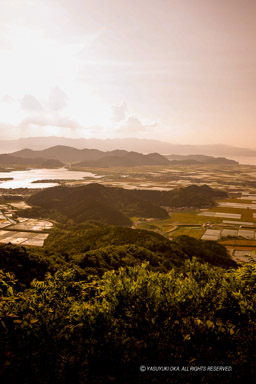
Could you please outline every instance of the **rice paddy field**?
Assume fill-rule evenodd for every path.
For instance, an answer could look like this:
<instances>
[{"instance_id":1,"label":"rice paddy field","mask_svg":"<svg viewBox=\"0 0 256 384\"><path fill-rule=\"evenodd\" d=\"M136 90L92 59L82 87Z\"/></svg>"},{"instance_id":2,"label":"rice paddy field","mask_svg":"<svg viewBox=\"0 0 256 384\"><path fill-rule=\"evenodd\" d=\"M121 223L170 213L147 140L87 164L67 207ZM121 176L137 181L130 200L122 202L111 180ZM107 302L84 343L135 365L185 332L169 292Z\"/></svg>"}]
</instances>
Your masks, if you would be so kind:
<instances>
[{"instance_id":1,"label":"rice paddy field","mask_svg":"<svg viewBox=\"0 0 256 384\"><path fill-rule=\"evenodd\" d=\"M17 218L15 215L17 209L22 208L29 207L23 202L18 202L11 204L4 204L0 205L0 243L6 244L10 243L25 246L31 246L42 247L45 241L49 234L49 230L54 226L51 222L45 220L31 219L21 217Z\"/></svg>"},{"instance_id":2,"label":"rice paddy field","mask_svg":"<svg viewBox=\"0 0 256 384\"><path fill-rule=\"evenodd\" d=\"M43 246L45 240L48 236L48 234L43 233L37 234L39 233L26 232L6 231L2 230L4 231L0 231L0 243L9 243L22 245L33 246L39 246L39 247Z\"/></svg>"},{"instance_id":3,"label":"rice paddy field","mask_svg":"<svg viewBox=\"0 0 256 384\"><path fill-rule=\"evenodd\" d=\"M199 228L191 227L178 227L174 234L170 234L173 236L178 236L185 235L196 238L196 239L200 239L203 235L204 233L204 229L200 227Z\"/></svg>"},{"instance_id":4,"label":"rice paddy field","mask_svg":"<svg viewBox=\"0 0 256 384\"><path fill-rule=\"evenodd\" d=\"M194 184L201 185L205 184L225 191L229 193L229 198L220 200L214 208L200 210L174 210L169 212L169 217L165 219L151 219L133 218L133 227L155 231L169 238L181 235L187 235L199 239L217 241L223 243L234 257L236 250L246 251L248 247L251 252L256 251L256 241L255 237L256 223L256 167L244 165L225 166L209 165L176 165L171 166L118 167L102 168L86 168L81 170L92 172L98 176L97 183L132 189L150 189L169 190ZM21 218L14 219L13 215L18 209L27 207L24 201L16 201L12 203L0 205L0 242L11 242L16 244L41 246L52 227L52 223L40 220ZM85 184L94 180L71 180L69 185Z\"/></svg>"},{"instance_id":5,"label":"rice paddy field","mask_svg":"<svg viewBox=\"0 0 256 384\"><path fill-rule=\"evenodd\" d=\"M169 218L160 220L141 221L137 219L136 228L140 228L155 231L169 238L174 238L175 236L186 235L199 239L206 240L217 241L225 246L234 259L239 262L248 261L248 257L243 257L243 255L249 253L252 257L256 252L256 205L248 196L247 199L229 199L223 200L215 207L205 210L196 210L185 212L169 212Z\"/></svg>"}]
</instances>

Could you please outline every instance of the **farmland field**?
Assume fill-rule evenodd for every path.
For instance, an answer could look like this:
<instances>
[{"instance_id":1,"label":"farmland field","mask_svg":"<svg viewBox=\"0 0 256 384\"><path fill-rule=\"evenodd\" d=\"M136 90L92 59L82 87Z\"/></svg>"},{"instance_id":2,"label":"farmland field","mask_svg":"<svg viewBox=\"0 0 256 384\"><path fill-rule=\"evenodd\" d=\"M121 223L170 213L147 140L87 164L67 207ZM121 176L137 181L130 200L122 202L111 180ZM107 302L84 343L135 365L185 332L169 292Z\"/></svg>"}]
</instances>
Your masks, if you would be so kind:
<instances>
[{"instance_id":1,"label":"farmland field","mask_svg":"<svg viewBox=\"0 0 256 384\"><path fill-rule=\"evenodd\" d=\"M196 238L196 239L200 239L202 236L204 232L204 229L200 228L182 227L178 227L178 229L174 232L170 234L172 238L173 237L178 236L185 235Z\"/></svg>"},{"instance_id":2,"label":"farmland field","mask_svg":"<svg viewBox=\"0 0 256 384\"><path fill-rule=\"evenodd\" d=\"M181 235L186 235L198 238L222 241L221 238L236 237L239 241L243 237L245 241L253 241L252 247L254 243L254 224L256 227L256 167L243 165L226 166L206 165L177 165L171 166L117 167L102 168L86 167L72 170L92 173L97 179L97 183L105 185L134 189L169 190L194 184L201 185L205 184L228 192L230 198L218 200L216 206L202 210L189 208L173 210L169 209L169 217L162 219L154 219L132 218L134 228L139 228L157 232L169 238ZM38 233L48 232L52 226L40 220L20 218L12 223L12 216L17 209L26 207L24 200L22 201L15 201L11 204L2 205L5 215L0 217L0 228L2 229L3 241L9 237L3 231L25 232ZM28 236L27 241L23 241L24 237L20 236L15 237L10 234L9 238L16 242L21 241L25 246L29 240L31 244L39 244L39 238ZM78 180L69 180L68 185L82 185L91 183L93 179L83 179ZM219 235L211 234L211 230L218 231Z\"/></svg>"},{"instance_id":3,"label":"farmland field","mask_svg":"<svg viewBox=\"0 0 256 384\"><path fill-rule=\"evenodd\" d=\"M0 205L1 220L0 221L0 243L8 244L8 243L20 245L31 246L37 246L42 247L45 241L49 234L49 230L54 226L50 221L45 220L31 219L20 217L21 218L16 217L16 210L20 208L28 208L29 206L23 201L19 202L15 202L12 204L4 204Z\"/></svg>"}]
</instances>

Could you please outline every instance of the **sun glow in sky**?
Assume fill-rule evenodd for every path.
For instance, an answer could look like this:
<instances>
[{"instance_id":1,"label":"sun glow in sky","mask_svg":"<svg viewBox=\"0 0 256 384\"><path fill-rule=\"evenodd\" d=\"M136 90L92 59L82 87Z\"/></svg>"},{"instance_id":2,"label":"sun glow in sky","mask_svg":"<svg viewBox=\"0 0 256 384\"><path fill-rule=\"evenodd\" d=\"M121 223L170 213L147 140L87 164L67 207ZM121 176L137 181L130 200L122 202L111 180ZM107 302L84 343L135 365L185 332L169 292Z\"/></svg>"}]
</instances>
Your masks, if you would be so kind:
<instances>
[{"instance_id":1,"label":"sun glow in sky","mask_svg":"<svg viewBox=\"0 0 256 384\"><path fill-rule=\"evenodd\" d=\"M95 137L100 138L129 137L152 138L179 143L224 143L242 146L256 146L256 22L256 0L105 0L0 0L0 126L2 139L13 139L21 137L54 135L72 137Z\"/></svg>"}]
</instances>

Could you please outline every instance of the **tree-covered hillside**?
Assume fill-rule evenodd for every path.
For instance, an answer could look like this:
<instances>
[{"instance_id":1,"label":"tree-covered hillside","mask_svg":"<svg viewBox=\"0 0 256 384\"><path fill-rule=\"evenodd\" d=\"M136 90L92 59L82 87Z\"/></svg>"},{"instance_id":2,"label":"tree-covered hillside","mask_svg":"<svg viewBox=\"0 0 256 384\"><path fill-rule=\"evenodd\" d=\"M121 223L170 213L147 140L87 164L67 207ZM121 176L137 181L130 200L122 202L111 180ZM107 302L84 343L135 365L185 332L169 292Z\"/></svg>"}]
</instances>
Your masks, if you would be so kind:
<instances>
[{"instance_id":1,"label":"tree-covered hillside","mask_svg":"<svg viewBox=\"0 0 256 384\"><path fill-rule=\"evenodd\" d=\"M169 215L163 207L200 207L211 206L215 204L215 199L222 198L227 196L225 192L213 189L206 185L200 186L193 185L188 187L169 191L129 190L121 188L107 187L97 184L89 184L89 185L74 187L66 187L62 186L45 189L33 195L28 199L28 203L34 207L40 207L40 211L31 211L27 210L22 214L27 215L38 215L41 211L41 215L45 216L57 213L78 223L93 220L108 224L127 226L131 225L130 217L135 216L148 218L152 217L159 218L164 218Z\"/></svg>"},{"instance_id":2,"label":"tree-covered hillside","mask_svg":"<svg viewBox=\"0 0 256 384\"><path fill-rule=\"evenodd\" d=\"M201 263L207 262L214 266L225 268L235 268L236 264L227 253L225 247L214 242L197 240L186 236L178 237L171 241L160 235L149 231L111 226L87 226L74 226L69 229L67 224L65 229L57 229L50 234L43 248L28 248L11 245L0 244L0 269L14 273L18 280L18 287L28 286L34 278L43 279L47 272L54 273L59 270L75 269L78 279L84 278L91 274L101 276L106 272L124 266L131 266L138 265L145 261L149 262L149 268L154 271L167 272L174 268L182 268L186 260L196 256Z\"/></svg>"},{"instance_id":3,"label":"tree-covered hillside","mask_svg":"<svg viewBox=\"0 0 256 384\"><path fill-rule=\"evenodd\" d=\"M242 383L249 371L250 379L255 378L255 311L256 297L255 293L256 271L254 263L239 267L231 260L223 246L211 241L202 241L183 236L171 241L153 232L113 226L97 226L90 224L71 225L67 224L58 226L49 236L43 248L26 248L8 244L0 246L0 383L37 384L59 384L152 383L214 383L218 381L225 383ZM153 367L166 366L179 367L180 372L170 372L141 371L140 366ZM226 372L213 372L211 367L228 367ZM196 373L192 371L197 366L210 368ZM192 367L183 372L181 367Z\"/></svg>"}]
</instances>

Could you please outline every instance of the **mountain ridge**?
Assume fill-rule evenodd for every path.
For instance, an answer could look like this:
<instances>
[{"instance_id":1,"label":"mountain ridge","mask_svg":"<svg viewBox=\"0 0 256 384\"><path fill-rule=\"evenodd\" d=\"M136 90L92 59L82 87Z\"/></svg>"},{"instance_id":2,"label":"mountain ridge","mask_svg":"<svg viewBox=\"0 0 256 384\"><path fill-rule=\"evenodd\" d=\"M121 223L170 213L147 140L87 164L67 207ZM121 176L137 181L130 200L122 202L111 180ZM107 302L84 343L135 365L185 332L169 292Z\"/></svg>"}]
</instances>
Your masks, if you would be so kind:
<instances>
[{"instance_id":1,"label":"mountain ridge","mask_svg":"<svg viewBox=\"0 0 256 384\"><path fill-rule=\"evenodd\" d=\"M98 139L92 138L88 139L82 138L71 138L52 136L45 137L32 137L22 138L15 140L0 140L0 152L4 153L13 151L17 151L27 147L39 150L45 149L50 146L54 146L58 144L72 146L81 149L86 147L89 149L97 149L105 151L109 151L118 148L121 150L131 150L144 153L157 152L164 155L171 154L178 154L182 155L199 154L218 156L235 156L256 157L256 149L252 148L244 148L232 146L224 144L199 145L183 144L176 144L150 139L127 138L119 139Z\"/></svg>"},{"instance_id":2,"label":"mountain ridge","mask_svg":"<svg viewBox=\"0 0 256 384\"><path fill-rule=\"evenodd\" d=\"M217 164L232 165L239 164L235 161L221 157L215 158L211 156L201 155L191 155L187 156L183 155L174 155L164 156L156 152L147 154L143 154L138 152L116 149L112 151L101 151L97 149L86 148L80 149L68 146L59 145L42 150L23 149L19 151L11 153L10 155L0 155L0 162L1 160L1 156L10 156L14 158L20 159L24 158L33 160L38 158L48 160L50 159L71 164L78 167L100 167L123 166L128 167L154 165L188 165ZM21 159L19 163L23 163Z\"/></svg>"},{"instance_id":3,"label":"mountain ridge","mask_svg":"<svg viewBox=\"0 0 256 384\"><path fill-rule=\"evenodd\" d=\"M84 166L91 165L91 162L99 162L98 165L103 166L106 164L110 166L117 166L121 164L126 166L147 165L169 165L169 160L160 154L154 153L145 155L134 151L117 150L104 152L96 149L79 149L72 147L59 145L45 149L37 151L29 149L24 149L11 154L12 157L27 158L36 159L34 158L52 159L74 163L79 162L77 165ZM125 159L127 161L121 161Z\"/></svg>"}]
</instances>

